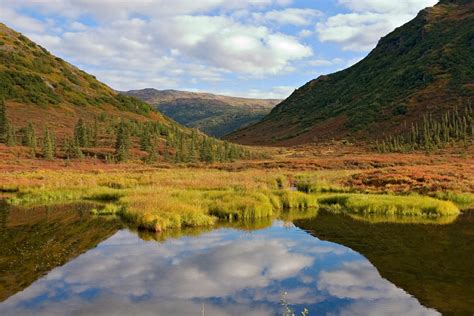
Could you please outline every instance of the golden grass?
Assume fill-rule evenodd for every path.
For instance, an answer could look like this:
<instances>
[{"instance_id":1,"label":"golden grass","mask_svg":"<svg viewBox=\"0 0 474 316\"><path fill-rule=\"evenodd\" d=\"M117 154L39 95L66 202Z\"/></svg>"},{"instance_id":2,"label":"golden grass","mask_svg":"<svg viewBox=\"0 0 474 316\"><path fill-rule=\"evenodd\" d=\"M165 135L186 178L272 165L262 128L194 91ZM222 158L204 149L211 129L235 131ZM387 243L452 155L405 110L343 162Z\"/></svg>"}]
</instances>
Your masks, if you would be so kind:
<instances>
[{"instance_id":1,"label":"golden grass","mask_svg":"<svg viewBox=\"0 0 474 316\"><path fill-rule=\"evenodd\" d=\"M344 188L339 185L341 178L345 176L343 171L301 173L294 176L291 172L277 172L273 170L250 170L235 172L199 169L166 169L168 170L119 171L113 172L47 171L8 173L0 174L0 191L4 189L18 191L9 200L11 204L33 204L62 203L71 201L90 200L104 203L104 207L93 211L97 215L115 214L137 227L152 231L163 231L171 228L202 227L214 225L220 220L253 220L278 216L289 211L304 214L310 209L317 210L319 204L332 205L332 210L343 209L355 213L367 213L409 215L455 215L460 212L453 203L422 196L405 196L341 193L310 193L295 191L290 185L305 183L307 192L349 192L351 188Z\"/></svg>"},{"instance_id":2,"label":"golden grass","mask_svg":"<svg viewBox=\"0 0 474 316\"><path fill-rule=\"evenodd\" d=\"M429 197L417 195L401 196L392 195L364 194L331 194L329 195L324 195L318 198L318 202L324 205L339 205L346 211L351 213L374 214L419 215L425 216L458 215L460 211L456 205L449 201L442 201Z\"/></svg>"}]
</instances>

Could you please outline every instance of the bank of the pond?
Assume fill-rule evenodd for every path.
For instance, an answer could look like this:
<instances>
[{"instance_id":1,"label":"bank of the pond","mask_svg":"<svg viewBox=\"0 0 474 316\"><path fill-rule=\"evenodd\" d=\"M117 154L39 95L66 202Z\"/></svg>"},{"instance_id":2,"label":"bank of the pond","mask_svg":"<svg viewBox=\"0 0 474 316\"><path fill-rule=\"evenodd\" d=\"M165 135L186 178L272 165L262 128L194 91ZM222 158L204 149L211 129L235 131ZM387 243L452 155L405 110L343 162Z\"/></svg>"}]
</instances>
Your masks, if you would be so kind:
<instances>
[{"instance_id":1,"label":"bank of the pond","mask_svg":"<svg viewBox=\"0 0 474 316\"><path fill-rule=\"evenodd\" d=\"M83 172L37 172L14 174L7 188L15 188L15 196L8 199L10 204L32 205L62 203L70 201L92 200L102 202L104 206L94 209L93 213L100 215L116 214L125 221L137 227L153 231L162 231L174 228L210 226L221 220L232 221L274 217L290 210L303 213L306 209L316 209L321 206L332 209L357 214L394 214L402 216L451 216L459 214L459 208L451 202L419 195L400 196L394 195L353 193L351 189L342 187L338 181L341 173L299 174L254 170L235 172L212 170L200 170L179 169L148 172L87 173ZM449 199L449 195L442 195L444 199Z\"/></svg>"}]
</instances>

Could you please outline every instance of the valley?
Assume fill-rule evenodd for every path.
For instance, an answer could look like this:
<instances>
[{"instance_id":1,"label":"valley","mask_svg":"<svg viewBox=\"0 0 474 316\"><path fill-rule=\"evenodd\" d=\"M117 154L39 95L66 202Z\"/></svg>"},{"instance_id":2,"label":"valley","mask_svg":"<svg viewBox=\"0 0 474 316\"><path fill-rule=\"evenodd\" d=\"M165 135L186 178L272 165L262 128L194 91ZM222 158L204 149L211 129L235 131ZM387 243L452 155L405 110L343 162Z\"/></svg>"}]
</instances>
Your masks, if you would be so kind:
<instances>
[{"instance_id":1,"label":"valley","mask_svg":"<svg viewBox=\"0 0 474 316\"><path fill-rule=\"evenodd\" d=\"M95 4L58 3L54 11L45 3L12 3L0 24L0 271L0 315L133 315L441 315L471 315L474 311L472 269L474 196L474 5L470 0L442 0L408 18L396 4L337 2L324 13L316 9L286 8L290 2L186 4L164 10L161 2L153 1L127 6L105 2L99 11ZM352 64L351 46L341 44L345 29L338 24L349 16L351 35L358 26L353 19L370 17L371 31L390 30L365 57ZM255 99L203 92L207 91L245 91ZM391 15L408 23L396 27L380 22ZM14 28L16 20L28 26L24 35ZM312 66L338 70L321 76ZM313 79L294 91L295 84L310 75ZM360 34L351 40L367 46ZM376 10L360 11L366 5L375 5ZM325 27L339 32L324 35ZM336 16L324 16L339 7ZM323 54L334 54L334 58L323 59ZM268 5L274 10L260 13Z\"/></svg>"},{"instance_id":2,"label":"valley","mask_svg":"<svg viewBox=\"0 0 474 316\"><path fill-rule=\"evenodd\" d=\"M146 102L153 106L158 110L174 120L188 127L199 129L208 135L220 138L230 133L252 124L256 123L269 113L272 108L283 100L269 99L252 99L231 97L206 93L199 93L171 90L142 89L144 90L139 90L124 92L125 95L133 96Z\"/></svg>"}]
</instances>

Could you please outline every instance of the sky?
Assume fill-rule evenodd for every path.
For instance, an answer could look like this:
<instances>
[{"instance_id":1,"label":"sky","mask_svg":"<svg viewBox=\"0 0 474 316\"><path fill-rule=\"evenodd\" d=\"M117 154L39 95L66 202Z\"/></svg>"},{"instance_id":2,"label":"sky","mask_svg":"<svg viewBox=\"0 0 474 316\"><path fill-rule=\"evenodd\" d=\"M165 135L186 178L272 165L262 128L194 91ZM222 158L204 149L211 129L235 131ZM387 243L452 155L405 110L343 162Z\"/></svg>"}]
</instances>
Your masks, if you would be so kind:
<instances>
[{"instance_id":1,"label":"sky","mask_svg":"<svg viewBox=\"0 0 474 316\"><path fill-rule=\"evenodd\" d=\"M349 67L367 55L381 37L414 18L421 9L436 4L436 0L189 0L0 0L0 22L22 33L54 54L90 73L117 90L127 90L147 88L203 91L236 96L263 98L284 98L311 79Z\"/></svg>"}]
</instances>

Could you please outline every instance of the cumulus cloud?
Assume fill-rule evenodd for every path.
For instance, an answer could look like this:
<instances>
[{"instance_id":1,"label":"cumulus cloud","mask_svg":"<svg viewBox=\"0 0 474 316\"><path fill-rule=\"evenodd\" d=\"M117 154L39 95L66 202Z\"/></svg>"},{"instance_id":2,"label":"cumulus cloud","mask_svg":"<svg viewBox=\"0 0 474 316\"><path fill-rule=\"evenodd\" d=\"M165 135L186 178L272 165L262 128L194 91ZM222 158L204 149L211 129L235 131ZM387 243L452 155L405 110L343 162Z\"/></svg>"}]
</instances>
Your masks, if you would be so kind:
<instances>
[{"instance_id":1,"label":"cumulus cloud","mask_svg":"<svg viewBox=\"0 0 474 316\"><path fill-rule=\"evenodd\" d=\"M412 14L416 14L420 10L426 7L435 5L439 0L406 0L390 1L368 0L338 0L339 3L354 11L359 12L366 12L366 11L382 13L387 13L400 12Z\"/></svg>"},{"instance_id":2,"label":"cumulus cloud","mask_svg":"<svg viewBox=\"0 0 474 316\"><path fill-rule=\"evenodd\" d=\"M0 21L18 29L30 32L44 32L46 28L46 25L36 19L25 16L17 13L16 11L2 5L2 9L0 11Z\"/></svg>"},{"instance_id":3,"label":"cumulus cloud","mask_svg":"<svg viewBox=\"0 0 474 316\"><path fill-rule=\"evenodd\" d=\"M88 15L93 16L102 22L119 19L126 19L138 14L144 15L150 17L157 17L204 13L213 10L218 10L222 12L232 11L241 9L262 8L272 5L288 5L292 1L284 0L201 0L197 1L181 0L152 0L123 1L109 0L96 1L94 0L46 0L42 1L32 0L3 0L1 3L7 7L22 8L33 8L42 14L59 15L74 19Z\"/></svg>"},{"instance_id":4,"label":"cumulus cloud","mask_svg":"<svg viewBox=\"0 0 474 316\"><path fill-rule=\"evenodd\" d=\"M318 23L315 28L321 42L333 42L341 45L344 50L357 51L367 51L373 48L381 37L387 34L397 27L402 25L414 17L423 8L436 4L437 0L412 0L390 1L362 0L338 0L340 4L354 12L343 14L338 14L330 17L326 20Z\"/></svg>"},{"instance_id":5,"label":"cumulus cloud","mask_svg":"<svg viewBox=\"0 0 474 316\"><path fill-rule=\"evenodd\" d=\"M312 9L290 8L280 10L274 10L263 13L257 13L253 14L254 19L261 22L271 22L281 24L287 24L301 26L310 25L314 19L323 15L321 11Z\"/></svg>"},{"instance_id":6,"label":"cumulus cloud","mask_svg":"<svg viewBox=\"0 0 474 316\"><path fill-rule=\"evenodd\" d=\"M229 17L217 16L180 16L169 19L157 20L149 26L156 31L158 39L168 47L172 47L188 57L207 62L211 65L235 72L258 74L274 74L284 70L289 62L307 57L312 54L312 49L301 43L294 37L285 34L273 32L264 26L245 25Z\"/></svg>"},{"instance_id":7,"label":"cumulus cloud","mask_svg":"<svg viewBox=\"0 0 474 316\"><path fill-rule=\"evenodd\" d=\"M208 0L191 2L186 0L171 1L165 0L126 2L107 1L73 0L60 1L6 0L7 9L0 12L3 20L22 31L53 53L94 74L101 80L120 90L136 89L145 87L172 88L203 82L212 83L222 81L224 77L231 74L238 75L268 76L286 73L294 70L292 63L312 55L312 48L300 42L298 37L274 30L262 21L239 19L229 13L287 5L292 2L284 0L246 0L238 1ZM286 17L283 23L305 23L319 12L313 10L287 8L283 10L274 10L262 19L269 20ZM19 14L23 8L35 9L46 17L53 17L48 22ZM80 18L90 16L95 18L95 24L85 24ZM53 26L55 20L61 27ZM70 21L64 24L62 18Z\"/></svg>"},{"instance_id":8,"label":"cumulus cloud","mask_svg":"<svg viewBox=\"0 0 474 316\"><path fill-rule=\"evenodd\" d=\"M117 90L126 90L150 87L161 89L189 87L195 89L230 91L233 95L279 98L294 90L296 86L282 89L276 79L284 78L285 86L293 75L295 84L301 82L301 75L308 74L307 66L316 67L326 66L332 71L340 69L341 63L333 61L336 56L325 61L312 57L325 48L316 46L312 37L318 35L320 42L337 43L343 50L366 52L373 47L380 37L413 17L421 7L434 4L435 0L403 0L399 1L353 0L336 0L342 9L351 12L325 17L324 13L313 7L297 7L292 0L148 0L126 1L104 0L2 0L1 21L30 37L53 53L91 73ZM247 86L245 92L233 87ZM355 58L344 53L345 59ZM252 79L254 84L244 84Z\"/></svg>"},{"instance_id":9,"label":"cumulus cloud","mask_svg":"<svg viewBox=\"0 0 474 316\"><path fill-rule=\"evenodd\" d=\"M318 289L329 292L333 296L343 299L351 299L355 301L342 309L338 314L343 315L398 315L412 315L416 316L429 315L440 315L435 310L424 307L413 297L408 294L388 281L382 278L376 269L366 261L353 261L344 263L340 269L329 271L321 271L318 277Z\"/></svg>"}]
</instances>

